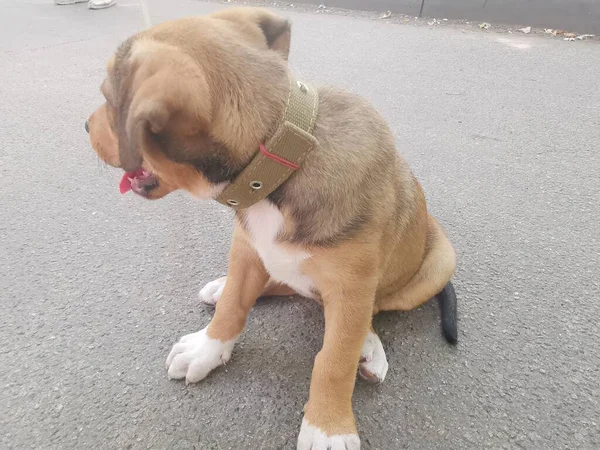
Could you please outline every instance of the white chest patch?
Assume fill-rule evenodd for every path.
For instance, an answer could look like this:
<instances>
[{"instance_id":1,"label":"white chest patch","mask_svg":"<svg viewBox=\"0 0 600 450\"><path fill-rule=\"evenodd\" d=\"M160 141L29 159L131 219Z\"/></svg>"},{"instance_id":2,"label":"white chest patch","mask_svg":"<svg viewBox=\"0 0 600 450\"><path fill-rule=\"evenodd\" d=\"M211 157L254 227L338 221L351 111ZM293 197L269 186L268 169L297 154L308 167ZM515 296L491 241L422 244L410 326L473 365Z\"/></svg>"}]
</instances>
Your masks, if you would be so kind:
<instances>
[{"instance_id":1,"label":"white chest patch","mask_svg":"<svg viewBox=\"0 0 600 450\"><path fill-rule=\"evenodd\" d=\"M279 209L267 201L263 200L247 209L246 214L247 225L254 247L261 258L265 267L273 279L287 285L303 296L311 298L316 297L312 289L313 285L312 280L300 270L301 263L312 256L306 252L290 250L276 243L276 239L284 226L284 219Z\"/></svg>"}]
</instances>

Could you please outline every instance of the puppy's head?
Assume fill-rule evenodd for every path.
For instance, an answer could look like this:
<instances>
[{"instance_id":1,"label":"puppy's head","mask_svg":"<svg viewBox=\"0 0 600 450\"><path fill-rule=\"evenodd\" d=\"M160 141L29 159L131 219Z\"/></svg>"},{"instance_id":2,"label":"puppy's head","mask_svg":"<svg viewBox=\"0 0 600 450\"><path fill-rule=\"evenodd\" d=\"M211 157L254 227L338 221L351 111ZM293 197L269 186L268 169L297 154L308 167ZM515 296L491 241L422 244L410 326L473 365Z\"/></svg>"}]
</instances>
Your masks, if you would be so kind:
<instances>
[{"instance_id":1,"label":"puppy's head","mask_svg":"<svg viewBox=\"0 0 600 450\"><path fill-rule=\"evenodd\" d=\"M101 87L106 102L91 115L86 124L94 150L107 164L125 169L123 182L136 193L148 199L156 199L180 188L199 198L213 197L248 164L261 141L265 139L283 114L288 89L287 60L290 42L290 26L287 21L266 10L255 8L233 8L207 16L184 19L163 24L134 36L124 42L108 63L107 75Z\"/></svg>"}]
</instances>

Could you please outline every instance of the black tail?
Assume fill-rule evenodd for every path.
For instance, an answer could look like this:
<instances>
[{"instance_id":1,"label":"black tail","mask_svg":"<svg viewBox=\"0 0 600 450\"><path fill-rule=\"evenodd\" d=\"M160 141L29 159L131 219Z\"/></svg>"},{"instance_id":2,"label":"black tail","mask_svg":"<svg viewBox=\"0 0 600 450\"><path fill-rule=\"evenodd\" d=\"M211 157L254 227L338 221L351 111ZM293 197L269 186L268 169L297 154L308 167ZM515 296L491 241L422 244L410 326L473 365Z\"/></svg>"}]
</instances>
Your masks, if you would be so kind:
<instances>
[{"instance_id":1,"label":"black tail","mask_svg":"<svg viewBox=\"0 0 600 450\"><path fill-rule=\"evenodd\" d=\"M437 296L441 314L441 322L442 332L448 343L457 344L457 302L455 290L451 282L448 282L444 288Z\"/></svg>"}]
</instances>

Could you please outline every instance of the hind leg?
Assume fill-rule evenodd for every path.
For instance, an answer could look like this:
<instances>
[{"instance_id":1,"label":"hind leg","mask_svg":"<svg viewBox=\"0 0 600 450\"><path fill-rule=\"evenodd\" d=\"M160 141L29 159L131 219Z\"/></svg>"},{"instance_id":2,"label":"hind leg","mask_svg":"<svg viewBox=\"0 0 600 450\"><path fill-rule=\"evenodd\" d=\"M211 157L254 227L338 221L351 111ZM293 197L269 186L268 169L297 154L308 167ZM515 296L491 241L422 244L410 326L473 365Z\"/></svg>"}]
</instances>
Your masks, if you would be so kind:
<instances>
[{"instance_id":1,"label":"hind leg","mask_svg":"<svg viewBox=\"0 0 600 450\"><path fill-rule=\"evenodd\" d=\"M418 271L406 285L397 292L383 297L376 300L376 311L400 310L405 311L411 310L421 305L440 293L446 287L455 271L456 265L455 252L450 242L445 235L441 227L433 217L428 216L428 231L425 257Z\"/></svg>"},{"instance_id":2,"label":"hind leg","mask_svg":"<svg viewBox=\"0 0 600 450\"><path fill-rule=\"evenodd\" d=\"M388 363L383 346L378 336L371 326L362 348L358 372L359 376L366 381L370 383L380 383L384 381L388 368Z\"/></svg>"},{"instance_id":3,"label":"hind leg","mask_svg":"<svg viewBox=\"0 0 600 450\"><path fill-rule=\"evenodd\" d=\"M225 286L227 277L224 276L207 283L200 291L198 295L200 300L204 303L211 305L215 305L221 296ZM275 296L289 296L296 295L296 292L291 288L285 285L276 282L272 280L270 280L261 294L260 297Z\"/></svg>"}]
</instances>

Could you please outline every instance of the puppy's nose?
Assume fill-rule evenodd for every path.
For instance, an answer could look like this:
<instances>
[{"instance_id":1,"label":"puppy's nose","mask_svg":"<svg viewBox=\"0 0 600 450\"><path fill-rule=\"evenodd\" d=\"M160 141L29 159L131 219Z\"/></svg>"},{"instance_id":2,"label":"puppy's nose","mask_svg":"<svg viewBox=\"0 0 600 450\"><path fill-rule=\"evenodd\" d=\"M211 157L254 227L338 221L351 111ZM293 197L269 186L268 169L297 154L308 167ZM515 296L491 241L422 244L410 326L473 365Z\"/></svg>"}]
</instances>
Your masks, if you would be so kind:
<instances>
[{"instance_id":1,"label":"puppy's nose","mask_svg":"<svg viewBox=\"0 0 600 450\"><path fill-rule=\"evenodd\" d=\"M89 122L90 121L86 120L85 125L85 129L88 134L89 134Z\"/></svg>"}]
</instances>

